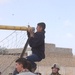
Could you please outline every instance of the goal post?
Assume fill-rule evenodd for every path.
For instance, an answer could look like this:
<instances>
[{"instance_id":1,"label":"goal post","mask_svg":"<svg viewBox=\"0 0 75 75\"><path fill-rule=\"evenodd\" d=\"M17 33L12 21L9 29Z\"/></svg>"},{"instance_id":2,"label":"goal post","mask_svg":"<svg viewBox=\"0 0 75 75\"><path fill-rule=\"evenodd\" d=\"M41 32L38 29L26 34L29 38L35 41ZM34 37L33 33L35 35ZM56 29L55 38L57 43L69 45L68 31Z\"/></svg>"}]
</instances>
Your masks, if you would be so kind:
<instances>
[{"instance_id":1,"label":"goal post","mask_svg":"<svg viewBox=\"0 0 75 75\"><path fill-rule=\"evenodd\" d=\"M2 39L0 39L0 62L1 60L0 65L1 63L0 71L1 71L3 75L8 75L9 73L13 73L14 68L15 70L14 64L15 66L15 61L18 57L21 58L24 56L25 58L27 56L29 51L31 51L31 49L32 48L28 47L28 44L29 40L28 42L29 38L27 36L27 32L26 34L27 30L31 30L32 28L33 32L35 28L33 27L31 27L27 26L29 27L23 26L18 26L4 25L0 25L0 30L2 30L2 33L0 35L5 37L2 37ZM10 33L11 32L13 33ZM8 63L5 63L6 62Z\"/></svg>"},{"instance_id":2,"label":"goal post","mask_svg":"<svg viewBox=\"0 0 75 75\"><path fill-rule=\"evenodd\" d=\"M31 29L34 30L34 27L30 27L20 26L14 26L4 25L0 25L0 29L7 30L15 30L26 31ZM20 56L22 58L27 48L28 44L28 38L25 44L22 52Z\"/></svg>"}]
</instances>

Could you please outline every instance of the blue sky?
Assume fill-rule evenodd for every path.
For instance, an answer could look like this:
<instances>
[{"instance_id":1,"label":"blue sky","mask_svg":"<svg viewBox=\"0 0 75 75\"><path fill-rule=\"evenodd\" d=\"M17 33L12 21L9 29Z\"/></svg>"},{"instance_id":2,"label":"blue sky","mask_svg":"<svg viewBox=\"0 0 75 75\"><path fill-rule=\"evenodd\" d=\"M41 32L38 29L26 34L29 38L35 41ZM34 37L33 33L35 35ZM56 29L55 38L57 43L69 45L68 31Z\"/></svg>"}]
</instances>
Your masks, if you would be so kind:
<instances>
[{"instance_id":1,"label":"blue sky","mask_svg":"<svg viewBox=\"0 0 75 75\"><path fill-rule=\"evenodd\" d=\"M46 43L52 43L56 44L57 47L59 47L72 48L73 50L73 54L75 54L75 45L74 47L75 43L75 0L0 0L0 25L12 25L27 26L29 24L31 25L29 26L36 27L36 24L39 22L45 22L46 24ZM7 33L2 32L4 31L0 31L0 34L3 39L9 32Z\"/></svg>"}]
</instances>

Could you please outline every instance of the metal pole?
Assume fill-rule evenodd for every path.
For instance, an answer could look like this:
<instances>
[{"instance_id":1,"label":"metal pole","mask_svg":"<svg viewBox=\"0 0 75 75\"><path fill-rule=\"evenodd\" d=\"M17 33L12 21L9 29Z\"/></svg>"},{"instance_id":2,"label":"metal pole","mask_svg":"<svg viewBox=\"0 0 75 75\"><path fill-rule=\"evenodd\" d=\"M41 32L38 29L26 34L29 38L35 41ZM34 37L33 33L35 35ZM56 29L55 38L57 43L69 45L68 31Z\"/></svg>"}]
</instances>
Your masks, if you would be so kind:
<instances>
[{"instance_id":1,"label":"metal pole","mask_svg":"<svg viewBox=\"0 0 75 75\"><path fill-rule=\"evenodd\" d=\"M24 58L23 57L28 45L29 39L27 39L27 40L24 47L22 52L20 58Z\"/></svg>"}]
</instances>

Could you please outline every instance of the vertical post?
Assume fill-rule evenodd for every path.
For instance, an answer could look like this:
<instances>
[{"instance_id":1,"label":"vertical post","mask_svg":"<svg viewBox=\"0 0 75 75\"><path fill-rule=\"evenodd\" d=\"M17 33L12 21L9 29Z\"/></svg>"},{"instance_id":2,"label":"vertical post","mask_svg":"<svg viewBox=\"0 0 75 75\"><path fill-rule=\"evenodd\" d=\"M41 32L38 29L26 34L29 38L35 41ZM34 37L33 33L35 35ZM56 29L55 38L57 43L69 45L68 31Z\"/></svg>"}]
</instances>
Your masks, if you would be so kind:
<instances>
[{"instance_id":1,"label":"vertical post","mask_svg":"<svg viewBox=\"0 0 75 75\"><path fill-rule=\"evenodd\" d=\"M26 50L28 45L29 39L27 39L26 43L21 54L20 58L22 58Z\"/></svg>"}]
</instances>

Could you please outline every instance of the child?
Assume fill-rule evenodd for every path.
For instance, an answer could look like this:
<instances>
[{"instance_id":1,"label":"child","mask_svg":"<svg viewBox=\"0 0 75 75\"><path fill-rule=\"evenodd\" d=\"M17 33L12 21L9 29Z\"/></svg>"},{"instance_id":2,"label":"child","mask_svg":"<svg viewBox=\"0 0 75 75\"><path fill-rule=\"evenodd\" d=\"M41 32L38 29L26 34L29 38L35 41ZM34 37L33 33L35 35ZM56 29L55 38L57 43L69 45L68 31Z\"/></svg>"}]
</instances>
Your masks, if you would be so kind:
<instances>
[{"instance_id":1,"label":"child","mask_svg":"<svg viewBox=\"0 0 75 75\"><path fill-rule=\"evenodd\" d=\"M45 39L44 41L45 37L45 27L46 27L45 23L41 22L42 23L38 23L37 26L36 31L37 29L36 33L32 33L34 32L32 30L28 30L29 44L31 48L32 52L32 55L28 56L27 55L27 60L29 60L32 64L32 68L35 69L36 69L36 64L33 62L38 62L45 58Z\"/></svg>"}]
</instances>

